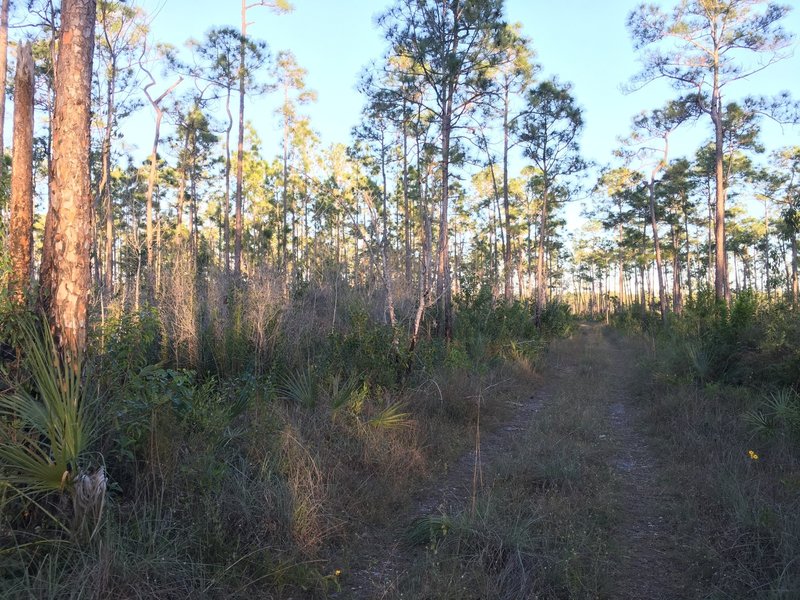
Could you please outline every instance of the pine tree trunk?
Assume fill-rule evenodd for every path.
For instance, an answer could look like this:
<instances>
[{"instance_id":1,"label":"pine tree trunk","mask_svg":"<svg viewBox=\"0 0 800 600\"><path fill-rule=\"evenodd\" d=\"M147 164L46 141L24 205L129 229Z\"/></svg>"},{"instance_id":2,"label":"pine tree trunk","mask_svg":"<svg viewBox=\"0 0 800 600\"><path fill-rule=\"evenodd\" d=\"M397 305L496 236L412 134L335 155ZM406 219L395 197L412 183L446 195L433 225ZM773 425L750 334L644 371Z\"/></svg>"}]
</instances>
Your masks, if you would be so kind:
<instances>
[{"instance_id":1,"label":"pine tree trunk","mask_svg":"<svg viewBox=\"0 0 800 600\"><path fill-rule=\"evenodd\" d=\"M546 284L546 267L545 256L547 221L547 216L549 196L549 183L545 175L540 217L536 281L537 279L537 294L535 314L536 322L539 323L547 301Z\"/></svg>"},{"instance_id":2,"label":"pine tree trunk","mask_svg":"<svg viewBox=\"0 0 800 600\"><path fill-rule=\"evenodd\" d=\"M224 204L223 208L224 212L224 271L227 277L230 272L230 191L231 157L230 142L233 125L233 118L230 106L231 94L230 84L228 84L226 99L226 112L228 119L228 124L226 129L225 148L225 181Z\"/></svg>"},{"instance_id":3,"label":"pine tree trunk","mask_svg":"<svg viewBox=\"0 0 800 600\"><path fill-rule=\"evenodd\" d=\"M449 250L449 182L451 121L452 99L452 91L448 91L450 99L445 102L445 112L442 118L442 166L442 180L437 267L437 290L440 300L440 334L447 340L451 339L452 331L452 303L451 272Z\"/></svg>"},{"instance_id":4,"label":"pine tree trunk","mask_svg":"<svg viewBox=\"0 0 800 600\"><path fill-rule=\"evenodd\" d=\"M18 46L14 98L13 149L11 185L9 247L11 257L12 271L9 285L10 299L18 306L24 306L30 289L32 270L33 192L33 137L34 115L34 69L31 46L28 42ZM8 10L6 1L3 9Z\"/></svg>"},{"instance_id":5,"label":"pine tree trunk","mask_svg":"<svg viewBox=\"0 0 800 600\"><path fill-rule=\"evenodd\" d=\"M505 299L510 302L513 298L513 273L514 271L512 261L512 229L510 213L509 187L508 166L509 144L509 91L506 85L504 92L503 133L504 137L503 152L503 202L505 226L505 243L504 247Z\"/></svg>"},{"instance_id":6,"label":"pine tree trunk","mask_svg":"<svg viewBox=\"0 0 800 600\"><path fill-rule=\"evenodd\" d=\"M682 314L683 300L681 286L681 269L680 262L679 239L678 228L673 224L671 228L673 246L674 250L673 265L673 311L678 315Z\"/></svg>"},{"instance_id":7,"label":"pine tree trunk","mask_svg":"<svg viewBox=\"0 0 800 600\"><path fill-rule=\"evenodd\" d=\"M660 242L658 231L656 216L655 193L655 181L651 178L649 185L650 218L653 235L653 239L658 283L659 287L659 302L661 313L662 322L666 323L667 315L667 303Z\"/></svg>"},{"instance_id":8,"label":"pine tree trunk","mask_svg":"<svg viewBox=\"0 0 800 600\"><path fill-rule=\"evenodd\" d=\"M243 226L243 171L244 149L244 121L246 76L245 67L246 49L245 38L247 34L246 8L246 0L242 0L241 17L241 32L242 40L240 45L239 94L238 135L235 203L234 244L234 278L238 282L241 277L242 234Z\"/></svg>"},{"instance_id":9,"label":"pine tree trunk","mask_svg":"<svg viewBox=\"0 0 800 600\"><path fill-rule=\"evenodd\" d=\"M8 25L8 21L10 0L2 0L2 5L0 5L0 90L4 91L0 95L0 180L4 174L5 164L3 159L5 150L4 141L5 99L5 94L7 74Z\"/></svg>"},{"instance_id":10,"label":"pine tree trunk","mask_svg":"<svg viewBox=\"0 0 800 600\"><path fill-rule=\"evenodd\" d=\"M76 366L80 363L86 346L88 301L90 278L90 249L92 237L91 226L90 135L91 88L96 0L63 0L61 10L61 25L58 56L55 71L55 90L56 96L52 129L52 168L50 186L51 201L45 234L48 241L45 245L42 263L42 299L59 347L71 363Z\"/></svg>"},{"instance_id":11,"label":"pine tree trunk","mask_svg":"<svg viewBox=\"0 0 800 600\"><path fill-rule=\"evenodd\" d=\"M798 249L797 236L796 232L792 232L791 237L791 293L792 305L796 308L798 304L799 289L800 285L798 281Z\"/></svg>"},{"instance_id":12,"label":"pine tree trunk","mask_svg":"<svg viewBox=\"0 0 800 600\"><path fill-rule=\"evenodd\" d=\"M726 193L723 161L724 157L724 135L722 119L722 102L717 82L717 74L715 71L715 82L712 99L712 111L711 116L715 130L715 225L714 229L715 245L715 293L718 300L730 303L730 291L728 281L728 275L726 245L725 209Z\"/></svg>"}]
</instances>

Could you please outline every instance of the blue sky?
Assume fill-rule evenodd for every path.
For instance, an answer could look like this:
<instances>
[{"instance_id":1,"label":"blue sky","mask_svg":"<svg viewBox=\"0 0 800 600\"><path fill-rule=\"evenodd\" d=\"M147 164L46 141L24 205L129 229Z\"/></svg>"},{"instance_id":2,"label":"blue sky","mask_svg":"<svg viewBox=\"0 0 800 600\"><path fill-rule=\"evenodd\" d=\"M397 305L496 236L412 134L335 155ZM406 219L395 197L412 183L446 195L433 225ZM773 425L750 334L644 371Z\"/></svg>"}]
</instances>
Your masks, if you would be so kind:
<instances>
[{"instance_id":1,"label":"blue sky","mask_svg":"<svg viewBox=\"0 0 800 600\"><path fill-rule=\"evenodd\" d=\"M555 75L574 84L574 94L585 111L586 128L582 144L587 157L599 163L607 163L610 151L617 146L616 137L626 134L632 117L641 110L659 107L672 93L664 84L655 84L626 97L618 87L637 71L638 65L625 24L626 16L639 2L632 0L507 0L507 19L523 23L523 32L532 40L545 76ZM307 109L324 145L335 142L348 142L350 129L357 122L362 100L355 90L358 74L369 61L380 57L385 45L373 18L392 2L385 0L294 0L295 11L287 15L275 15L263 8L255 8L250 12L251 35L267 41L273 52L284 49L293 51L300 64L309 71L308 85L319 93L319 102ZM155 15L152 27L156 40L180 45L190 37L200 38L212 26L239 24L240 0L141 0L141 5ZM748 93L770 94L787 89L800 99L800 54L799 50L794 56L731 91L736 95ZM253 120L266 147L270 149L277 133L273 98L256 98L249 102L248 119ZM687 128L675 140L673 156L694 150L699 142L710 130L703 119L693 130ZM782 134L776 127L767 127L764 141L771 147L800 143L796 129ZM800 9L799 5L785 21L786 28L800 35ZM661 3L671 7L675 0Z\"/></svg>"}]
</instances>

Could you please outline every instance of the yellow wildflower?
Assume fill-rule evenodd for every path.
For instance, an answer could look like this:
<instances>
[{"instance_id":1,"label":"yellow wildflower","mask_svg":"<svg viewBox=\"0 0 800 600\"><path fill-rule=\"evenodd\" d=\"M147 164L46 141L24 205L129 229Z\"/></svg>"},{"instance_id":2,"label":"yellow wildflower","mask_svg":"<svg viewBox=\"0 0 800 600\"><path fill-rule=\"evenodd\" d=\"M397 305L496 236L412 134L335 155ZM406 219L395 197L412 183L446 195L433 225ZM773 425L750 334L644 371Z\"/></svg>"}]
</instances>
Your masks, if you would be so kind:
<instances>
[{"instance_id":1,"label":"yellow wildflower","mask_svg":"<svg viewBox=\"0 0 800 600\"><path fill-rule=\"evenodd\" d=\"M751 449L752 450L748 450L748 454L750 458L750 459L755 461L759 459L759 455L754 451Z\"/></svg>"},{"instance_id":2,"label":"yellow wildflower","mask_svg":"<svg viewBox=\"0 0 800 600\"><path fill-rule=\"evenodd\" d=\"M342 571L340 569L336 569L334 573L334 576L338 578L340 575L341 577Z\"/></svg>"}]
</instances>

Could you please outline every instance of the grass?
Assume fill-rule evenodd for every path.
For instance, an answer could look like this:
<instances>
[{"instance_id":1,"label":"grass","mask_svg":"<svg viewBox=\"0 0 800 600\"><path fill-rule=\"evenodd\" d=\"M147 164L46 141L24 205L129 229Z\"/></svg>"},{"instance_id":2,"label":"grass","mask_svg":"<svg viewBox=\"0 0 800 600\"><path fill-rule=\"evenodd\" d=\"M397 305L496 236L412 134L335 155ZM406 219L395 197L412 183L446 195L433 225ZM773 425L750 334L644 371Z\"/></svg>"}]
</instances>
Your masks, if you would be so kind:
<instances>
[{"instance_id":1,"label":"grass","mask_svg":"<svg viewBox=\"0 0 800 600\"><path fill-rule=\"evenodd\" d=\"M581 350L580 340L557 344L548 360L551 370L560 366L575 369L576 376L569 387L552 386L553 393L517 434L503 438L500 451L487 453L487 483L479 492L474 509L467 501L447 506L443 512L424 515L411 523L408 539L422 549L407 581L400 584L395 597L414 598L541 598L594 597L608 595L609 540L616 519L614 498L615 482L608 463L615 450L609 438L600 438L606 421L604 390L591 375L599 369L602 358L591 348ZM577 363L591 367L585 374L578 374Z\"/></svg>"},{"instance_id":2,"label":"grass","mask_svg":"<svg viewBox=\"0 0 800 600\"><path fill-rule=\"evenodd\" d=\"M671 488L685 491L675 509L680 528L677 534L687 558L687 577L697 583L697 597L726 598L793 598L800 588L800 473L797 439L791 432L796 406L795 394L786 390L777 392L721 382L707 383L703 377L690 381L676 379L651 382L645 385L642 408L658 453L671 458L665 464L666 477ZM650 358L654 369L670 370L658 353Z\"/></svg>"},{"instance_id":3,"label":"grass","mask_svg":"<svg viewBox=\"0 0 800 600\"><path fill-rule=\"evenodd\" d=\"M106 464L110 478L103 523L92 538L80 540L53 528L46 514L61 515L57 490L34 500L5 486L0 494L0 596L12 598L178 598L323 597L347 586L348 577L364 558L361 540L367 532L392 527L414 496L468 448L478 423L489 431L508 409L506 399L515 393L507 381L530 378L545 342L531 325L530 306L512 305L496 308L483 296L480 305L461 305L466 317L480 313L479 328L469 325L451 345L434 339L423 340L413 355L393 351L391 332L378 321L383 312L343 286L332 305L328 289L312 290L289 300L281 299L266 280L229 298L224 310L209 310L201 303L170 302L166 310L145 309L136 314L110 308L105 328L92 338L84 390L101 407L95 433L85 445L91 458ZM48 392L26 384L20 387L34 408ZM505 389L478 407L475 397L485 385ZM221 297L222 289L207 289L208 298ZM270 290L267 309L257 295ZM569 315L558 313L562 327Z\"/></svg>"},{"instance_id":4,"label":"grass","mask_svg":"<svg viewBox=\"0 0 800 600\"><path fill-rule=\"evenodd\" d=\"M701 290L665 331L631 319L623 313L621 320L628 329L645 329L651 346L647 367L654 375L642 384L642 411L659 454L669 457L664 470L671 489L683 491L673 504L680 546L687 559L687 577L696 583L696 597L727 598L796 598L800 589L800 475L800 455L798 353L800 334L796 310L779 299L771 301L750 290L738 293L729 307L715 301L712 290Z\"/></svg>"}]
</instances>

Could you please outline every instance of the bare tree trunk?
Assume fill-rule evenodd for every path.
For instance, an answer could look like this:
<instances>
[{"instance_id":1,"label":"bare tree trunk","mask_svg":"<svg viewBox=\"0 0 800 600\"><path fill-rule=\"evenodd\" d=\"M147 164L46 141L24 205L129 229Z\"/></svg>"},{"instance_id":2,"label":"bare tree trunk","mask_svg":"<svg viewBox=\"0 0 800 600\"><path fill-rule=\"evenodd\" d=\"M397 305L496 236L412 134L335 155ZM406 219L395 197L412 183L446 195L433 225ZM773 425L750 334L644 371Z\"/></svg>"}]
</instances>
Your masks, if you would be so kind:
<instances>
[{"instance_id":1,"label":"bare tree trunk","mask_svg":"<svg viewBox=\"0 0 800 600\"><path fill-rule=\"evenodd\" d=\"M237 162L236 177L235 206L234 241L234 277L237 282L241 279L241 265L243 218L243 172L244 150L244 121L246 74L245 70L247 25L246 14L247 9L246 0L242 0L241 15L241 33L239 75L239 104L238 127Z\"/></svg>"},{"instance_id":2,"label":"bare tree trunk","mask_svg":"<svg viewBox=\"0 0 800 600\"><path fill-rule=\"evenodd\" d=\"M53 154L50 186L51 201L45 237L49 239L42 262L42 286L43 302L60 349L75 367L80 363L86 346L88 302L90 278L91 221L90 136L91 83L96 11L95 0L63 0L61 8L61 27L55 75L56 96L53 125Z\"/></svg>"},{"instance_id":3,"label":"bare tree trunk","mask_svg":"<svg viewBox=\"0 0 800 600\"><path fill-rule=\"evenodd\" d=\"M106 89L106 121L101 148L101 177L98 187L98 205L102 202L105 215L104 281L103 285L105 294L110 294L113 283L113 245L114 241L113 224L113 210L110 186L111 140L113 126L114 96L116 69L116 63L112 58Z\"/></svg>"},{"instance_id":4,"label":"bare tree trunk","mask_svg":"<svg viewBox=\"0 0 800 600\"><path fill-rule=\"evenodd\" d=\"M682 314L683 302L681 284L680 252L679 237L677 227L673 224L671 228L674 252L673 261L673 311L678 315Z\"/></svg>"},{"instance_id":5,"label":"bare tree trunk","mask_svg":"<svg viewBox=\"0 0 800 600\"><path fill-rule=\"evenodd\" d=\"M8 37L8 21L10 0L2 0L2 5L0 5L0 93L0 124L0 180L4 174L5 164L3 159L5 151L4 140L5 98L5 94L7 75L7 59Z\"/></svg>"},{"instance_id":6,"label":"bare tree trunk","mask_svg":"<svg viewBox=\"0 0 800 600\"><path fill-rule=\"evenodd\" d=\"M157 165L158 147L160 139L160 127L164 112L160 105L164 98L174 90L182 82L182 76L169 88L157 98L153 99L149 92L149 88L156 83L151 75L151 83L144 87L144 91L156 114L154 138L151 152L146 201L146 247L148 275L148 295L153 289L153 204L154 192L157 175ZM151 73L144 71L149 75Z\"/></svg>"},{"instance_id":7,"label":"bare tree trunk","mask_svg":"<svg viewBox=\"0 0 800 600\"><path fill-rule=\"evenodd\" d=\"M15 82L12 173L11 182L9 249L11 257L12 271L9 285L10 299L18 306L25 306L31 283L33 255L32 233L33 229L33 137L34 115L34 68L30 42L18 46ZM3 10L8 11L8 4L6 0Z\"/></svg>"},{"instance_id":8,"label":"bare tree trunk","mask_svg":"<svg viewBox=\"0 0 800 600\"><path fill-rule=\"evenodd\" d=\"M230 106L231 93L230 84L228 84L226 100L226 112L228 119L228 124L226 129L225 148L225 181L224 212L224 271L227 277L230 272L230 191L231 159L230 142L233 125L233 118Z\"/></svg>"},{"instance_id":9,"label":"bare tree trunk","mask_svg":"<svg viewBox=\"0 0 800 600\"><path fill-rule=\"evenodd\" d=\"M510 213L509 188L508 166L509 144L509 90L507 85L504 90L503 125L503 134L504 138L503 149L503 203L505 226L504 262L505 284L504 292L506 300L510 302L513 298L513 278L512 249L512 227Z\"/></svg>"},{"instance_id":10,"label":"bare tree trunk","mask_svg":"<svg viewBox=\"0 0 800 600\"><path fill-rule=\"evenodd\" d=\"M442 181L437 268L437 289L440 305L440 334L447 340L451 339L452 333L452 299L451 272L449 250L449 181L451 124L452 92L448 90L449 97L445 104L445 112L442 118L442 148L441 152L442 160Z\"/></svg>"},{"instance_id":11,"label":"bare tree trunk","mask_svg":"<svg viewBox=\"0 0 800 600\"><path fill-rule=\"evenodd\" d=\"M403 112L403 127L402 131L403 141L403 160L402 185L404 221L405 273L406 285L410 287L412 282L412 265L411 216L409 208L408 177L408 134L406 125L405 114L406 107L404 101Z\"/></svg>"},{"instance_id":12,"label":"bare tree trunk","mask_svg":"<svg viewBox=\"0 0 800 600\"><path fill-rule=\"evenodd\" d=\"M798 290L799 286L798 277L798 254L797 233L792 232L790 241L791 245L791 291L792 305L796 308L798 304Z\"/></svg>"},{"instance_id":13,"label":"bare tree trunk","mask_svg":"<svg viewBox=\"0 0 800 600\"><path fill-rule=\"evenodd\" d=\"M653 237L657 275L659 287L659 300L662 322L666 323L667 317L667 303L661 250L656 217L655 192L655 181L652 176L649 185L649 192L650 214L651 226L653 233Z\"/></svg>"},{"instance_id":14,"label":"bare tree trunk","mask_svg":"<svg viewBox=\"0 0 800 600\"><path fill-rule=\"evenodd\" d=\"M726 242L725 211L726 194L723 159L724 143L724 135L722 119L722 101L717 80L719 75L715 69L711 116L715 130L715 226L714 230L715 238L715 293L717 299L730 303L730 292L728 280L728 272Z\"/></svg>"},{"instance_id":15,"label":"bare tree trunk","mask_svg":"<svg viewBox=\"0 0 800 600\"><path fill-rule=\"evenodd\" d=\"M547 299L546 286L546 270L545 253L546 241L547 219L549 187L548 182L545 177L542 195L542 203L540 217L540 224L537 261L537 294L535 315L537 323L540 321Z\"/></svg>"}]
</instances>

